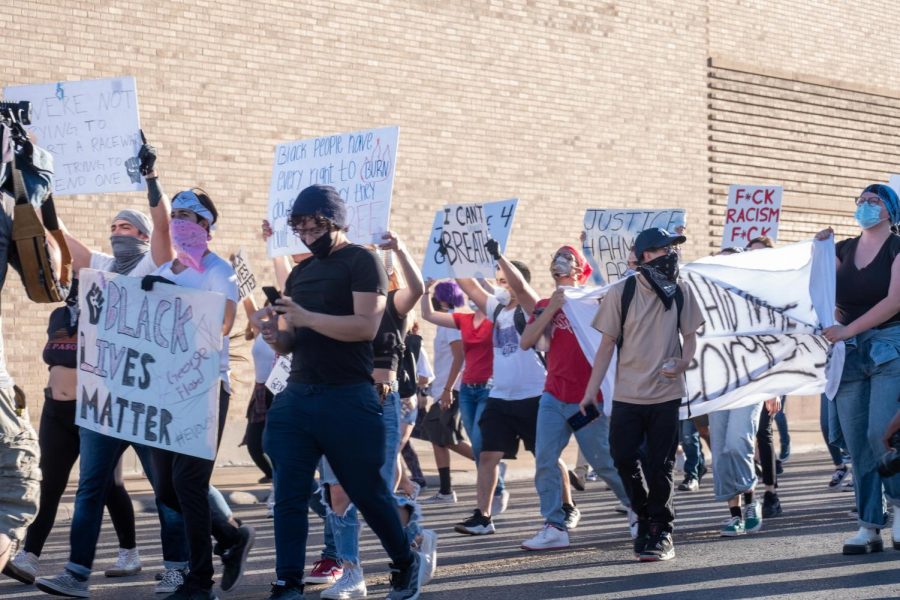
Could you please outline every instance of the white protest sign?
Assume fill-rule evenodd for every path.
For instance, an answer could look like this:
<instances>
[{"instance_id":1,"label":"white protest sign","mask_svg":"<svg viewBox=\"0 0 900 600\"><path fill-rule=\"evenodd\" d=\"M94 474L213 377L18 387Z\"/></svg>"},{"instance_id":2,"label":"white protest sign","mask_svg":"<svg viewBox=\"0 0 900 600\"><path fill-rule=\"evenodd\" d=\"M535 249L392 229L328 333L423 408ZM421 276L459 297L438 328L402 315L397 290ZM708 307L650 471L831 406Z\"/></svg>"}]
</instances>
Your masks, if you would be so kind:
<instances>
[{"instance_id":1,"label":"white protest sign","mask_svg":"<svg viewBox=\"0 0 900 600\"><path fill-rule=\"evenodd\" d=\"M265 385L273 394L277 394L284 390L290 373L292 354L278 356L276 362L265 383Z\"/></svg>"},{"instance_id":2,"label":"white protest sign","mask_svg":"<svg viewBox=\"0 0 900 600\"><path fill-rule=\"evenodd\" d=\"M268 218L274 233L268 240L268 252L270 257L309 252L301 240L293 235L287 221L294 201L303 189L316 184L334 187L346 203L349 228L348 237L353 243L368 244L381 243L381 235L388 229L399 129L395 126L332 135L280 144L276 147L269 197Z\"/></svg>"},{"instance_id":3,"label":"white protest sign","mask_svg":"<svg viewBox=\"0 0 900 600\"><path fill-rule=\"evenodd\" d=\"M435 280L453 277L447 256L440 251L440 243L446 214L444 209L436 212L431 232L426 250L422 273L424 280ZM482 205L488 228L491 238L497 241L502 251L505 251L512 227L518 200L513 198L505 200L489 202Z\"/></svg>"},{"instance_id":4,"label":"white protest sign","mask_svg":"<svg viewBox=\"0 0 900 600\"><path fill-rule=\"evenodd\" d=\"M729 189L722 243L722 248L737 246L744 247L752 240L761 236L766 236L776 241L778 233L783 195L783 186L766 186L730 185Z\"/></svg>"},{"instance_id":5,"label":"white protest sign","mask_svg":"<svg viewBox=\"0 0 900 600\"><path fill-rule=\"evenodd\" d=\"M242 249L241 249L231 257L231 263L237 277L239 289L239 299L247 298L257 286L256 280Z\"/></svg>"},{"instance_id":6,"label":"white protest sign","mask_svg":"<svg viewBox=\"0 0 900 600\"><path fill-rule=\"evenodd\" d=\"M584 219L584 229L583 252L595 260L605 281L613 282L621 278L627 270L627 260L635 238L644 229L658 227L674 233L674 226L685 224L685 210L679 209L642 210L618 209L587 209Z\"/></svg>"},{"instance_id":7,"label":"white protest sign","mask_svg":"<svg viewBox=\"0 0 900 600\"><path fill-rule=\"evenodd\" d=\"M77 386L76 424L104 435L170 451L213 460L216 454L220 381L220 355L225 298L219 294L159 283L149 293L141 290L141 279L83 268L80 273L79 305L80 309Z\"/></svg>"},{"instance_id":8,"label":"white protest sign","mask_svg":"<svg viewBox=\"0 0 900 600\"><path fill-rule=\"evenodd\" d=\"M54 195L95 194L146 190L146 184L139 172L136 156L142 143L140 131L136 83L133 77L117 78L5 87L4 100L9 101L29 100L32 104L32 124L26 128L35 135L38 145L52 153L54 160Z\"/></svg>"},{"instance_id":9,"label":"white protest sign","mask_svg":"<svg viewBox=\"0 0 900 600\"><path fill-rule=\"evenodd\" d=\"M454 278L485 278L493 276L495 268L493 258L485 248L485 243L490 239L490 235L483 206L479 204L449 205L444 208L440 246L446 257L448 266Z\"/></svg>"},{"instance_id":10,"label":"white protest sign","mask_svg":"<svg viewBox=\"0 0 900 600\"><path fill-rule=\"evenodd\" d=\"M896 174L890 176L888 183L888 186L891 187L900 197L900 175Z\"/></svg>"}]
</instances>

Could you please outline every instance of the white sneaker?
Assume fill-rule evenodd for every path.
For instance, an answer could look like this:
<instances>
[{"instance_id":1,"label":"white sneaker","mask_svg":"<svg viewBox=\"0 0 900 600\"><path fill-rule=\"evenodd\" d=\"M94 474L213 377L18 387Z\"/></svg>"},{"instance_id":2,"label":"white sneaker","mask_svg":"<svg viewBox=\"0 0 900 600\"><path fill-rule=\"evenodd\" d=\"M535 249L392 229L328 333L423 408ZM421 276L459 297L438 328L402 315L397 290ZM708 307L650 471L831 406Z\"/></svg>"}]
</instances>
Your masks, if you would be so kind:
<instances>
[{"instance_id":1,"label":"white sneaker","mask_svg":"<svg viewBox=\"0 0 900 600\"><path fill-rule=\"evenodd\" d=\"M526 550L531 550L533 551L563 549L569 546L569 539L568 532L559 529L549 524L545 524L534 537L522 543L521 547Z\"/></svg>"},{"instance_id":2,"label":"white sneaker","mask_svg":"<svg viewBox=\"0 0 900 600\"><path fill-rule=\"evenodd\" d=\"M621 514L627 514L630 509L625 505L621 502L620 502L614 507L614 511Z\"/></svg>"},{"instance_id":3,"label":"white sneaker","mask_svg":"<svg viewBox=\"0 0 900 600\"><path fill-rule=\"evenodd\" d=\"M893 548L896 550L900 550L900 507L894 506L893 509L892 540Z\"/></svg>"},{"instance_id":4,"label":"white sneaker","mask_svg":"<svg viewBox=\"0 0 900 600\"><path fill-rule=\"evenodd\" d=\"M137 548L129 549L119 548L117 562L105 571L105 577L120 577L134 575L141 571L142 567L138 550Z\"/></svg>"},{"instance_id":5,"label":"white sneaker","mask_svg":"<svg viewBox=\"0 0 900 600\"><path fill-rule=\"evenodd\" d=\"M845 541L843 547L843 554L848 555L865 554L883 551L883 542L879 533L873 528L861 527L856 535Z\"/></svg>"},{"instance_id":6,"label":"white sneaker","mask_svg":"<svg viewBox=\"0 0 900 600\"><path fill-rule=\"evenodd\" d=\"M630 536L632 540L637 539L639 519L636 513L628 507L627 514Z\"/></svg>"},{"instance_id":7,"label":"white sneaker","mask_svg":"<svg viewBox=\"0 0 900 600\"><path fill-rule=\"evenodd\" d=\"M335 584L321 592L320 598L332 600L343 600L359 598L363 598L367 596L367 590L363 571L361 566L345 562L343 566L343 573L341 577Z\"/></svg>"},{"instance_id":8,"label":"white sneaker","mask_svg":"<svg viewBox=\"0 0 900 600\"><path fill-rule=\"evenodd\" d=\"M448 504L453 504L457 503L457 496L455 491L451 491L450 494L443 494L439 492L435 493L434 495L419 501L419 504L425 505Z\"/></svg>"},{"instance_id":9,"label":"white sneaker","mask_svg":"<svg viewBox=\"0 0 900 600\"><path fill-rule=\"evenodd\" d=\"M7 575L10 577L28 585L32 585L37 575L39 564L39 558L32 553L21 550L16 555L6 566L3 570L3 574Z\"/></svg>"},{"instance_id":10,"label":"white sneaker","mask_svg":"<svg viewBox=\"0 0 900 600\"><path fill-rule=\"evenodd\" d=\"M491 511L491 515L494 516L501 514L507 510L510 496L509 492L505 489L499 494L495 494L492 500Z\"/></svg>"},{"instance_id":11,"label":"white sneaker","mask_svg":"<svg viewBox=\"0 0 900 600\"><path fill-rule=\"evenodd\" d=\"M435 573L437 564L437 550L438 534L432 530L424 529L421 532L421 538L419 544L419 551L424 558L427 564L426 576L423 584L429 582L433 577Z\"/></svg>"},{"instance_id":12,"label":"white sneaker","mask_svg":"<svg viewBox=\"0 0 900 600\"><path fill-rule=\"evenodd\" d=\"M184 584L185 580L186 571L175 569L166 569L160 581L155 588L155 593L173 593Z\"/></svg>"}]
</instances>

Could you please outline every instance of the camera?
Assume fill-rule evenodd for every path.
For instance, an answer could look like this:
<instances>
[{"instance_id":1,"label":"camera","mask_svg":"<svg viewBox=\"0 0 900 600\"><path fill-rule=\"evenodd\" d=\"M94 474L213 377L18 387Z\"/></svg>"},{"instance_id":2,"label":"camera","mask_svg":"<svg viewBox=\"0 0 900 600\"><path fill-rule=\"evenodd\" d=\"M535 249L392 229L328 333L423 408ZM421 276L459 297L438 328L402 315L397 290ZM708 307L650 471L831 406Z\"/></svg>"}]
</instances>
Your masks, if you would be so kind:
<instances>
[{"instance_id":1,"label":"camera","mask_svg":"<svg viewBox=\"0 0 900 600\"><path fill-rule=\"evenodd\" d=\"M891 449L883 455L878 465L879 474L883 477L890 477L900 472L900 430L891 435L890 441Z\"/></svg>"},{"instance_id":2,"label":"camera","mask_svg":"<svg viewBox=\"0 0 900 600\"><path fill-rule=\"evenodd\" d=\"M16 102L0 101L0 116L4 121L8 121L25 126L31 124L32 107L30 101L20 101Z\"/></svg>"}]
</instances>

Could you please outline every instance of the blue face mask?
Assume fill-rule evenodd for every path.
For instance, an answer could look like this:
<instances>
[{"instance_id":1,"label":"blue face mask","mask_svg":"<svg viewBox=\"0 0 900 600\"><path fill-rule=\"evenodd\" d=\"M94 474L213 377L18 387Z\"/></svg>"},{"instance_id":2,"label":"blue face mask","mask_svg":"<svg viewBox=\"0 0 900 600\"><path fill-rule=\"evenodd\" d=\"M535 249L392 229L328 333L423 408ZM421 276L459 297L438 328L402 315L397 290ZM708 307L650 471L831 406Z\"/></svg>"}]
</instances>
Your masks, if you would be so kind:
<instances>
[{"instance_id":1,"label":"blue face mask","mask_svg":"<svg viewBox=\"0 0 900 600\"><path fill-rule=\"evenodd\" d=\"M855 218L861 228L865 230L873 227L882 222L881 213L881 208L882 207L865 202L858 206L855 212Z\"/></svg>"}]
</instances>

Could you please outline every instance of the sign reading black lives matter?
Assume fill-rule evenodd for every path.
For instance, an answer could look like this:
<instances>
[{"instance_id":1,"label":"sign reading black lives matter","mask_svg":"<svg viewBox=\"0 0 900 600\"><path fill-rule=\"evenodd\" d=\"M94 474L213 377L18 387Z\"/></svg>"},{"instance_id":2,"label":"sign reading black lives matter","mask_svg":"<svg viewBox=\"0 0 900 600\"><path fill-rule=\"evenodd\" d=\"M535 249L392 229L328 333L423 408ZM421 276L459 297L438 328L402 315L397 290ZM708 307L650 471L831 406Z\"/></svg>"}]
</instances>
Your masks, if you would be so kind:
<instances>
[{"instance_id":1,"label":"sign reading black lives matter","mask_svg":"<svg viewBox=\"0 0 900 600\"><path fill-rule=\"evenodd\" d=\"M79 323L76 421L77 425L112 437L210 460L215 457L218 423L218 402L220 382L220 355L225 298L219 294L159 283L148 293L141 289L141 279L84 268L80 273L79 304L81 317Z\"/></svg>"},{"instance_id":2,"label":"sign reading black lives matter","mask_svg":"<svg viewBox=\"0 0 900 600\"><path fill-rule=\"evenodd\" d=\"M655 227L663 228L673 234L675 225L684 224L685 214L684 209L641 210L636 209L587 209L584 219L584 232L583 251L595 259L606 282L613 282L621 278L628 268L627 261L636 236L645 229Z\"/></svg>"},{"instance_id":3,"label":"sign reading black lives matter","mask_svg":"<svg viewBox=\"0 0 900 600\"><path fill-rule=\"evenodd\" d=\"M257 286L257 282L247 259L244 254L243 249L241 249L231 257L231 264L235 271L237 277L239 289L239 298L243 299L249 296Z\"/></svg>"},{"instance_id":4,"label":"sign reading black lives matter","mask_svg":"<svg viewBox=\"0 0 900 600\"><path fill-rule=\"evenodd\" d=\"M37 144L50 152L54 159L54 195L95 194L146 190L146 184L139 172L139 163L136 157L141 145L136 81L133 77L117 78L5 87L4 101L30 101L32 105L32 125L27 129L36 136Z\"/></svg>"}]
</instances>

